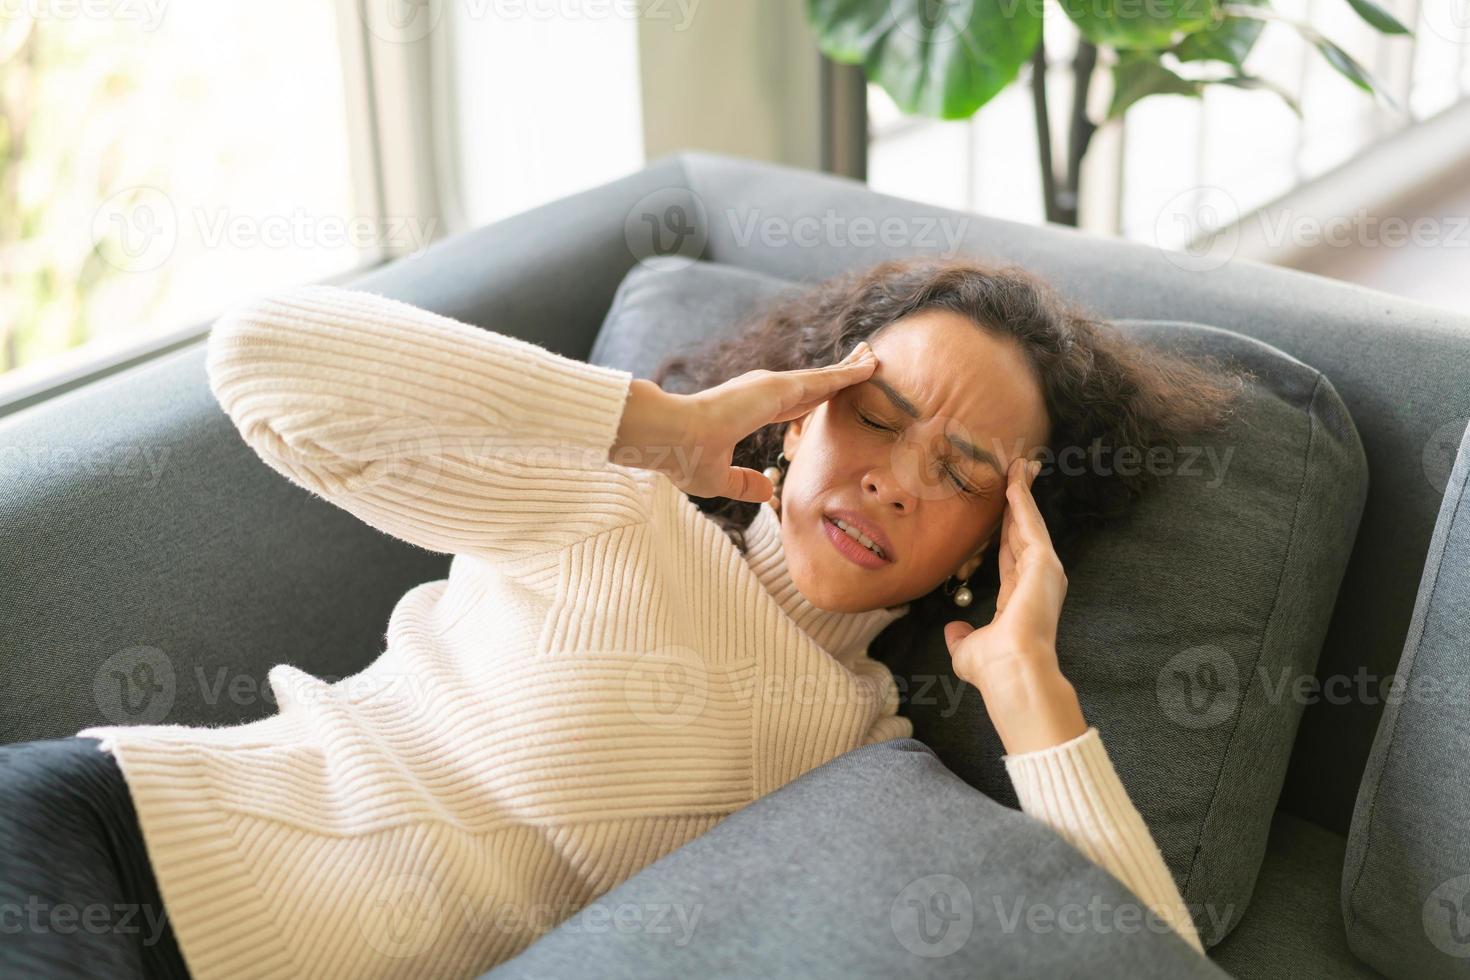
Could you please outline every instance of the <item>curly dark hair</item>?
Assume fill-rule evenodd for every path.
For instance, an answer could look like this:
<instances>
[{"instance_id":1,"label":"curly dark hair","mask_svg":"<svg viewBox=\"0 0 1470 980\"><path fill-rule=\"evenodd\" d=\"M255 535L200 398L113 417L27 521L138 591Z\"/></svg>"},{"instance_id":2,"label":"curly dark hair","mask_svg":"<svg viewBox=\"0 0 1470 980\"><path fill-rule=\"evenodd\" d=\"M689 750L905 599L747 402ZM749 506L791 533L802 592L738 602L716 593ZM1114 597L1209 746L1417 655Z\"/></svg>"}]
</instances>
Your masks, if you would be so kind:
<instances>
[{"instance_id":1,"label":"curly dark hair","mask_svg":"<svg viewBox=\"0 0 1470 980\"><path fill-rule=\"evenodd\" d=\"M756 368L783 371L826 365L844 358L856 345L901 318L928 309L945 309L965 316L980 328L1018 341L1040 379L1052 436L1032 490L1064 565L1088 529L1122 516L1158 477L1149 466L1120 474L1118 467L1084 467L1074 476L1051 464L1069 445L1090 452L1115 452L1120 447L1179 449L1182 438L1222 429L1249 374L1206 357L1188 358L1128 339L1118 329L1062 299L1048 283L1017 264L989 265L970 258L919 258L888 261L831 278L801 291L782 293L728 333L695 350L663 359L652 379L667 390L700 391ZM788 423L777 423L750 434L736 447L734 463L760 470L776 462ZM693 498L698 507L719 523L743 551L744 533L759 505L722 498ZM997 582L993 544L978 577Z\"/></svg>"}]
</instances>

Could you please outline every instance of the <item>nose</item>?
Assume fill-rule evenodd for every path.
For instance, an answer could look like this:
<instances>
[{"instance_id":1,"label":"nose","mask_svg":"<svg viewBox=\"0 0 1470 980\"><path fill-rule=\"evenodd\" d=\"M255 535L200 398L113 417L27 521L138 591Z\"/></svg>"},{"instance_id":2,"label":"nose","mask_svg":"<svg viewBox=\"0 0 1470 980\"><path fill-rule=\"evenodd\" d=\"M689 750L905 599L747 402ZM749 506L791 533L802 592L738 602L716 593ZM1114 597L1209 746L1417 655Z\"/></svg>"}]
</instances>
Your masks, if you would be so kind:
<instances>
[{"instance_id":1,"label":"nose","mask_svg":"<svg viewBox=\"0 0 1470 980\"><path fill-rule=\"evenodd\" d=\"M862 481L865 495L873 496L885 509L890 507L899 514L911 513L915 504L915 497L904 486L891 469L879 468L875 467L864 474Z\"/></svg>"},{"instance_id":2,"label":"nose","mask_svg":"<svg viewBox=\"0 0 1470 980\"><path fill-rule=\"evenodd\" d=\"M933 451L927 447L925 423L918 423L890 446L885 458L869 458L862 480L865 496L870 496L886 509L890 507L899 514L915 513L919 500L941 500L953 494L952 484L937 475Z\"/></svg>"}]
</instances>

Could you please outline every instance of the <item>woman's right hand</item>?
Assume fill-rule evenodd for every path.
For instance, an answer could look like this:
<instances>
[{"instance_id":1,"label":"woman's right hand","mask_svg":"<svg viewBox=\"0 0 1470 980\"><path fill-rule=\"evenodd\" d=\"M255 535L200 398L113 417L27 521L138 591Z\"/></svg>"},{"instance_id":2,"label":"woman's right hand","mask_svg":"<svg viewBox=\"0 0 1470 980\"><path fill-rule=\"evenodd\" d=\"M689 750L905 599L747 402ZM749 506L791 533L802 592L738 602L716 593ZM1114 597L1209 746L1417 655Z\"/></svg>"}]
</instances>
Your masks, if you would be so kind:
<instances>
[{"instance_id":1,"label":"woman's right hand","mask_svg":"<svg viewBox=\"0 0 1470 980\"><path fill-rule=\"evenodd\" d=\"M779 372L757 369L692 395L672 394L645 379L635 379L608 460L624 465L661 470L681 490L695 497L722 497L751 502L767 501L774 491L770 480L758 470L732 465L735 446L749 434L769 424L798 419L844 388L866 380L877 366L877 358L865 341L860 343L845 360L825 367Z\"/></svg>"}]
</instances>

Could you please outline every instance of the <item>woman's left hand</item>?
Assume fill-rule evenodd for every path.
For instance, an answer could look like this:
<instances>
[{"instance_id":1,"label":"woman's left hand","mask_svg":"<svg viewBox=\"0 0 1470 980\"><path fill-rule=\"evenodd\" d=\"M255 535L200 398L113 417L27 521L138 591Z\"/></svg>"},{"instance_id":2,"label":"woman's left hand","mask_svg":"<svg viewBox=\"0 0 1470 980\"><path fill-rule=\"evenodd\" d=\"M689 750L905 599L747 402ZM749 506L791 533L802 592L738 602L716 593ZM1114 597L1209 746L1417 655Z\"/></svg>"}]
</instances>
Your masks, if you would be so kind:
<instances>
[{"instance_id":1,"label":"woman's left hand","mask_svg":"<svg viewBox=\"0 0 1470 980\"><path fill-rule=\"evenodd\" d=\"M990 623L975 629L961 620L947 623L944 632L956 675L979 688L993 723L1010 755L1050 747L1082 734L1088 729L1074 690L1059 668L1056 651L1057 627L1068 582L1030 488L1040 465L1018 457L1010 467L998 557L1000 581L995 614Z\"/></svg>"}]
</instances>

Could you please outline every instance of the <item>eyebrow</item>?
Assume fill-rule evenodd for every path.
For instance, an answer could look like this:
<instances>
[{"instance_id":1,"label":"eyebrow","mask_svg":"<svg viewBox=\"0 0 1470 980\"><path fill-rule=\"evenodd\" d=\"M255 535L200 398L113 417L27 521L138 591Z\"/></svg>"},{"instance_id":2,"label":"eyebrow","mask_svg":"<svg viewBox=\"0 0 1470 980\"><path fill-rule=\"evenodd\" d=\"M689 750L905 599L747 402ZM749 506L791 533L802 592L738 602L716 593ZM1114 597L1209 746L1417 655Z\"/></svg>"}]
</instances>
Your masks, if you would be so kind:
<instances>
[{"instance_id":1,"label":"eyebrow","mask_svg":"<svg viewBox=\"0 0 1470 980\"><path fill-rule=\"evenodd\" d=\"M962 453L978 462L989 466L999 475L1004 475L1004 469L994 455L983 448L975 446L963 439L946 433L946 439ZM922 413L910 400L885 381L875 377L868 377L867 382L875 386L901 411L913 418L918 419Z\"/></svg>"}]
</instances>

